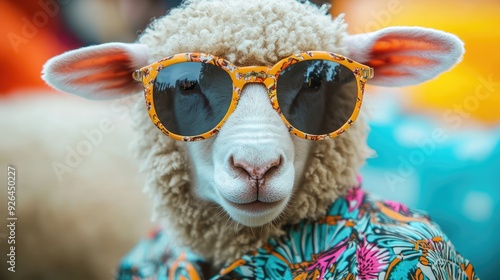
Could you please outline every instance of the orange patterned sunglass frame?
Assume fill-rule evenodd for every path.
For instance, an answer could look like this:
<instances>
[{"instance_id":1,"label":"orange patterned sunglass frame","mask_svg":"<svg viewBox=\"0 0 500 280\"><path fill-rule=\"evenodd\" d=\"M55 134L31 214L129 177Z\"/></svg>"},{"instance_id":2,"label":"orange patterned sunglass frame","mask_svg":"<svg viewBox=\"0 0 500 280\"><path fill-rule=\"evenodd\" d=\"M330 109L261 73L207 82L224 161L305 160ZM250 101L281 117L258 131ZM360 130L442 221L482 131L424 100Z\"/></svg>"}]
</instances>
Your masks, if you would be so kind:
<instances>
[{"instance_id":1,"label":"orange patterned sunglass frame","mask_svg":"<svg viewBox=\"0 0 500 280\"><path fill-rule=\"evenodd\" d=\"M182 141L194 141L206 139L218 133L227 119L236 108L242 90L245 84L250 83L261 83L265 85L268 91L268 95L272 106L279 115L291 133L302 138L312 140L322 140L336 137L346 131L358 117L363 98L365 84L374 74L372 68L349 59L341 55L328 52L318 51L308 51L298 54L289 56L281 60L271 67L259 66L254 66L238 67L226 60L213 55L201 53L182 53L167 57L133 72L132 76L135 80L143 83L146 102L149 115L154 124L165 134L174 139ZM346 67L352 71L357 81L357 101L351 116L348 121L337 130L327 134L317 135L309 134L299 130L292 126L282 114L278 102L277 97L276 84L281 71L294 64L305 60L322 60L333 61ZM160 121L154 106L153 97L154 82L159 72L163 69L171 65L185 62L195 62L212 64L222 69L229 74L232 80L233 86L232 100L228 109L222 120L212 129L200 135L190 136L178 135L167 130Z\"/></svg>"}]
</instances>

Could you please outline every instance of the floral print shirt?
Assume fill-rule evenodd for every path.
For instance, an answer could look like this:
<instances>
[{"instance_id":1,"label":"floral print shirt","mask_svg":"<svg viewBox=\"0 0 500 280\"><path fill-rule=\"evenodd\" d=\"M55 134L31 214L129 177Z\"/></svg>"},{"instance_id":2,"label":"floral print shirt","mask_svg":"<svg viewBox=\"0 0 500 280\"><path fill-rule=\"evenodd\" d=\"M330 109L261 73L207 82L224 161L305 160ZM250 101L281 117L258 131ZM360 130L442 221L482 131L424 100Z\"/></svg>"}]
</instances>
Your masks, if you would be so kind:
<instances>
[{"instance_id":1,"label":"floral print shirt","mask_svg":"<svg viewBox=\"0 0 500 280\"><path fill-rule=\"evenodd\" d=\"M451 243L437 225L432 222L424 212L412 210L397 202L376 200L359 187L355 187L344 197L338 198L329 209L325 216L315 221L304 221L298 224L286 226L287 234L279 238L270 239L266 245L229 264L209 279L294 279L299 280L314 279L344 279L348 280L361 279L479 279L472 265L456 251ZM190 252L177 253L169 248L169 240L162 231L156 231L149 240L144 240L122 260L117 279L124 280L205 279L201 273L202 259Z\"/></svg>"}]
</instances>

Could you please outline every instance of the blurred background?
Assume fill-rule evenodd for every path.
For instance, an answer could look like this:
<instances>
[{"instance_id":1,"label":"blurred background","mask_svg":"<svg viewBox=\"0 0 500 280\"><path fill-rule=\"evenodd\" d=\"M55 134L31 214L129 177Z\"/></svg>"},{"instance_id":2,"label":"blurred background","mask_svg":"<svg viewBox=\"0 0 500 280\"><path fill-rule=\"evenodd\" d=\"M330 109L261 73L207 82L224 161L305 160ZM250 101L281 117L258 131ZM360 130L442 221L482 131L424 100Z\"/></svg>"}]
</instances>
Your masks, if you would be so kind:
<instances>
[{"instance_id":1,"label":"blurred background","mask_svg":"<svg viewBox=\"0 0 500 280\"><path fill-rule=\"evenodd\" d=\"M369 32L388 26L401 25L430 27L456 34L465 42L466 53L463 62L451 71L423 85L398 89L368 87L365 105L372 126L368 144L377 152L377 157L369 160L362 172L366 188L384 198L403 202L412 207L426 210L448 235L458 250L474 264L481 279L500 279L500 240L497 236L500 226L500 76L497 70L500 60L497 49L500 45L499 19L500 2L496 0L469 1L465 0L333 0L331 12L334 16L345 12L350 34ZM113 41L132 42L154 17L162 16L169 8L180 4L178 0L24 0L0 0L0 64L2 68L0 78L0 161L2 170L10 162L20 167L25 190L18 193L19 205L28 213L27 204L47 195L60 207L76 207L85 192L74 187L75 182L85 182L85 186L105 185L99 178L120 177L121 169L96 175L95 166L102 166L105 171L112 163L106 157L121 162L131 161L129 157L118 152L118 148L126 149L128 115L105 115L106 105L76 101L83 106L97 106L93 121L109 118L120 128L107 135L98 148L103 156L92 153L79 167L66 174L65 181L58 180L50 164L67 156L67 147L73 147L83 139L79 126L93 127L94 123L87 117L88 111L73 106L59 105L61 101L75 98L51 90L39 79L42 66L47 59L64 51L87 45ZM99 225L114 224L102 238L91 234L97 222L88 220L89 225L77 227L79 234L67 240L68 244L81 242L89 237L112 240L129 226L137 225L138 220L126 222L134 208L123 202L113 219L100 218ZM47 230L40 226L26 224L18 231L25 244L46 243L48 254L61 255L80 248L60 249L53 239L40 239ZM147 203L140 192L140 179L128 180L121 182L106 182L126 194L120 200L134 199L140 205ZM124 245L112 254L103 256L115 261L148 230L148 223L141 223L142 229L121 237ZM39 204L34 219L55 223L60 210ZM103 206L97 198L87 200L85 206L98 212ZM41 279L43 267L38 267L23 279ZM6 234L3 229L0 233L0 248L3 256ZM44 110L61 111L58 116L48 120ZM97 275L111 272L104 269L83 279L99 279ZM78 221L58 221L70 228ZM5 264L2 258L0 278L4 279ZM65 270L62 262L59 267L44 267L50 270ZM55 199L66 200L65 194L74 197L65 204ZM148 215L147 211L136 210L135 216ZM58 128L69 126L64 121L74 123L71 130ZM30 248L25 246L24 257L31 256ZM100 188L99 196L113 195ZM67 279L62 274L45 279ZM0 197L3 203L7 198L2 190ZM46 252L38 252L37 258L43 258ZM31 265L19 263L20 270ZM136 166L126 165L127 170L134 170ZM50 144L52 151L42 151ZM40 109L43 102L50 106ZM36 125L38 130L28 129Z\"/></svg>"}]
</instances>

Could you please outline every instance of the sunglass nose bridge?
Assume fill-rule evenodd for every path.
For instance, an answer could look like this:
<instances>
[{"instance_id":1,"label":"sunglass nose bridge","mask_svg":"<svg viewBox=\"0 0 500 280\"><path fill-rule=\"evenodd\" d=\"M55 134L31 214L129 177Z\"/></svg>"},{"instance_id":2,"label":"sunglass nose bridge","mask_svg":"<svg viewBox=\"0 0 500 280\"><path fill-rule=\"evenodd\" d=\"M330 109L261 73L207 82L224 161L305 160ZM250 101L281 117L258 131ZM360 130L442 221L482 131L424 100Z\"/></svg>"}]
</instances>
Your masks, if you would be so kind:
<instances>
[{"instance_id":1,"label":"sunglass nose bridge","mask_svg":"<svg viewBox=\"0 0 500 280\"><path fill-rule=\"evenodd\" d=\"M265 80L272 77L273 76L269 74L269 68L265 67L243 67L239 69L239 73L236 74L237 77L241 79L246 83L264 83Z\"/></svg>"}]
</instances>

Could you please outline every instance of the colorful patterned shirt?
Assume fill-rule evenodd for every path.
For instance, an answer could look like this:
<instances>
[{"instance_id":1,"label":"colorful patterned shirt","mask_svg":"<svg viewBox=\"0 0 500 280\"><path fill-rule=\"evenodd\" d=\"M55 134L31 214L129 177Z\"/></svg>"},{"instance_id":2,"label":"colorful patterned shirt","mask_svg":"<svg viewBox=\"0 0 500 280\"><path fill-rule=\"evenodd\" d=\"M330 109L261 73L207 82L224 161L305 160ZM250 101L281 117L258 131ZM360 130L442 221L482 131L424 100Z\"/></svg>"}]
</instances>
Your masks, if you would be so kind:
<instances>
[{"instance_id":1,"label":"colorful patterned shirt","mask_svg":"<svg viewBox=\"0 0 500 280\"><path fill-rule=\"evenodd\" d=\"M332 205L325 216L315 221L304 221L298 224L285 227L287 234L279 238L271 238L266 245L226 266L217 274L207 279L294 279L298 280L313 279L344 279L348 280L361 279L478 279L471 264L467 260L457 253L452 244L438 226L432 222L424 212L412 210L399 203L377 200L357 187L350 190L346 196L338 198ZM203 259L190 252L177 253L169 249L168 237L161 231L156 231L149 240L144 240L122 260L117 279L124 280L205 279L202 274Z\"/></svg>"}]
</instances>

